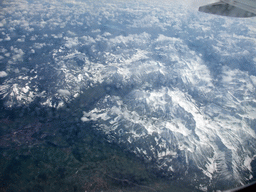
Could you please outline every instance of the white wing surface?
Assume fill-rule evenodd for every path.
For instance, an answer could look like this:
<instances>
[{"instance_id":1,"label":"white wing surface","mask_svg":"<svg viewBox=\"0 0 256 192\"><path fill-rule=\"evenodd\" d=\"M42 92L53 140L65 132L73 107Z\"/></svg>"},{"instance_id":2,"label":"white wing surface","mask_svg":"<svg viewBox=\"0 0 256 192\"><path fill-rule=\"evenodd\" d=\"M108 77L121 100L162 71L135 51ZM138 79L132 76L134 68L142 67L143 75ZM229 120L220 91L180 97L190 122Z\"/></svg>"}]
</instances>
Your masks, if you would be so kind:
<instances>
[{"instance_id":1,"label":"white wing surface","mask_svg":"<svg viewBox=\"0 0 256 192\"><path fill-rule=\"evenodd\" d=\"M225 16L238 17L251 17L256 16L256 0L221 0L221 1L211 4L199 7L199 11L202 12L208 13Z\"/></svg>"}]
</instances>

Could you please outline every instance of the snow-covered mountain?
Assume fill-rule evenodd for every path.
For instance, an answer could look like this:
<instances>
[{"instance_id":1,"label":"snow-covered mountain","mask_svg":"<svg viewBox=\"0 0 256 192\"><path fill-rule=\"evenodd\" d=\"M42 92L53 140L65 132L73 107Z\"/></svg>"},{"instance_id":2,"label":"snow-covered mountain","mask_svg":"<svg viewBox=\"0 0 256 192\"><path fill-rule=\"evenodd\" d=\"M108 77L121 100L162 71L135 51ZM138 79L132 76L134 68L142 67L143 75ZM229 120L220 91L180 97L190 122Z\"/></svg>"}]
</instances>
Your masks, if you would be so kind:
<instances>
[{"instance_id":1,"label":"snow-covered mountain","mask_svg":"<svg viewBox=\"0 0 256 192\"><path fill-rule=\"evenodd\" d=\"M166 1L87 1L83 0L69 1L5 1L1 4L0 20L0 91L5 107L27 106L36 100L43 106L60 108L80 97L85 102L80 105L80 122L93 122L95 127L104 131L109 137L109 141L120 143L138 155L154 163L167 174L177 179L186 180L202 190L217 189L227 185L232 186L248 182L253 176L251 163L256 157L256 39L255 20L226 18L203 14L188 6ZM99 97L93 102L89 102L89 92L92 88L99 91Z\"/></svg>"}]
</instances>

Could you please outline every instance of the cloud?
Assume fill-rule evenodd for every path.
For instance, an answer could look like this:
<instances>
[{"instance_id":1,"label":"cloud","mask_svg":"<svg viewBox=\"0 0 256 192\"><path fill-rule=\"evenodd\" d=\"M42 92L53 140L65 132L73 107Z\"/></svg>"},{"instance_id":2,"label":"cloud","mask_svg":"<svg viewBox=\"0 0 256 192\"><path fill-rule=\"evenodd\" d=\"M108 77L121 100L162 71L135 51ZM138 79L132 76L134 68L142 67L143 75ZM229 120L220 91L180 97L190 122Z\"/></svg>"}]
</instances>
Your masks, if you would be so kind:
<instances>
[{"instance_id":1,"label":"cloud","mask_svg":"<svg viewBox=\"0 0 256 192\"><path fill-rule=\"evenodd\" d=\"M34 48L39 49L43 48L43 47L47 45L44 43L35 43L34 46Z\"/></svg>"},{"instance_id":2,"label":"cloud","mask_svg":"<svg viewBox=\"0 0 256 192\"><path fill-rule=\"evenodd\" d=\"M20 38L16 40L18 41L16 42L25 42L25 38Z\"/></svg>"},{"instance_id":3,"label":"cloud","mask_svg":"<svg viewBox=\"0 0 256 192\"><path fill-rule=\"evenodd\" d=\"M67 37L64 37L64 38L66 41L65 45L67 48L71 48L79 45L78 37L71 38Z\"/></svg>"},{"instance_id":4,"label":"cloud","mask_svg":"<svg viewBox=\"0 0 256 192\"><path fill-rule=\"evenodd\" d=\"M18 61L22 61L23 55L25 54L22 49L15 48L11 48L13 51L13 57L12 58L14 62Z\"/></svg>"},{"instance_id":5,"label":"cloud","mask_svg":"<svg viewBox=\"0 0 256 192\"><path fill-rule=\"evenodd\" d=\"M8 74L4 71L0 71L0 78L6 77Z\"/></svg>"},{"instance_id":6,"label":"cloud","mask_svg":"<svg viewBox=\"0 0 256 192\"><path fill-rule=\"evenodd\" d=\"M59 89L57 92L63 96L69 96L72 94L67 90L63 89Z\"/></svg>"},{"instance_id":7,"label":"cloud","mask_svg":"<svg viewBox=\"0 0 256 192\"><path fill-rule=\"evenodd\" d=\"M7 41L10 41L11 40L10 36L6 35L8 36L3 40Z\"/></svg>"},{"instance_id":8,"label":"cloud","mask_svg":"<svg viewBox=\"0 0 256 192\"><path fill-rule=\"evenodd\" d=\"M96 30L92 30L92 33L100 33L102 31L99 29L94 29Z\"/></svg>"}]
</instances>

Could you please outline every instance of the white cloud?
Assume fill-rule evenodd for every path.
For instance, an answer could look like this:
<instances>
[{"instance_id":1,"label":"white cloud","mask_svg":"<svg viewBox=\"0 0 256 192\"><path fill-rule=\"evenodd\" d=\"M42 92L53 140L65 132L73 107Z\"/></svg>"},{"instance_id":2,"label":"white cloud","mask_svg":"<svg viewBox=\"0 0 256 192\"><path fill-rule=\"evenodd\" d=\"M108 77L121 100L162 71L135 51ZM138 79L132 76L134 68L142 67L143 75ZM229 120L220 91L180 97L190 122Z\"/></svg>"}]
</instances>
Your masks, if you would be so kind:
<instances>
[{"instance_id":1,"label":"white cloud","mask_svg":"<svg viewBox=\"0 0 256 192\"><path fill-rule=\"evenodd\" d=\"M14 53L12 58L14 62L17 61L22 61L23 55L25 54L22 49L14 48L13 51Z\"/></svg>"},{"instance_id":2,"label":"white cloud","mask_svg":"<svg viewBox=\"0 0 256 192\"><path fill-rule=\"evenodd\" d=\"M59 89L57 92L63 96L69 96L72 94L67 90L63 89Z\"/></svg>"},{"instance_id":3,"label":"white cloud","mask_svg":"<svg viewBox=\"0 0 256 192\"><path fill-rule=\"evenodd\" d=\"M39 49L43 48L43 47L47 45L44 43L35 43L34 46L34 48Z\"/></svg>"},{"instance_id":4,"label":"white cloud","mask_svg":"<svg viewBox=\"0 0 256 192\"><path fill-rule=\"evenodd\" d=\"M151 35L145 32L144 32L140 34L130 34L127 36L125 36L121 35L116 37L109 40L110 46L112 46L118 44L125 44L123 45L133 44L137 45L144 46L148 43L149 43L149 42Z\"/></svg>"},{"instance_id":5,"label":"white cloud","mask_svg":"<svg viewBox=\"0 0 256 192\"><path fill-rule=\"evenodd\" d=\"M7 41L10 41L11 39L9 35L7 35L7 37L3 40Z\"/></svg>"},{"instance_id":6,"label":"white cloud","mask_svg":"<svg viewBox=\"0 0 256 192\"><path fill-rule=\"evenodd\" d=\"M68 29L67 34L69 34L71 36L76 36L76 33L69 30Z\"/></svg>"},{"instance_id":7,"label":"white cloud","mask_svg":"<svg viewBox=\"0 0 256 192\"><path fill-rule=\"evenodd\" d=\"M0 78L6 77L8 74L4 71L0 71Z\"/></svg>"},{"instance_id":8,"label":"white cloud","mask_svg":"<svg viewBox=\"0 0 256 192\"><path fill-rule=\"evenodd\" d=\"M85 44L89 45L88 44L96 43L96 42L92 37L88 36L84 36L80 38L83 40L84 40Z\"/></svg>"},{"instance_id":9,"label":"white cloud","mask_svg":"<svg viewBox=\"0 0 256 192\"><path fill-rule=\"evenodd\" d=\"M62 38L64 36L62 35L64 34L60 33L56 35L54 34L50 35L55 38Z\"/></svg>"},{"instance_id":10,"label":"white cloud","mask_svg":"<svg viewBox=\"0 0 256 192\"><path fill-rule=\"evenodd\" d=\"M1 50L2 54L3 53L7 52L7 49L3 48Z\"/></svg>"},{"instance_id":11,"label":"white cloud","mask_svg":"<svg viewBox=\"0 0 256 192\"><path fill-rule=\"evenodd\" d=\"M37 36L33 36L29 39L32 41L35 41L37 38Z\"/></svg>"},{"instance_id":12,"label":"white cloud","mask_svg":"<svg viewBox=\"0 0 256 192\"><path fill-rule=\"evenodd\" d=\"M6 57L10 57L10 53L9 52L4 54Z\"/></svg>"},{"instance_id":13,"label":"white cloud","mask_svg":"<svg viewBox=\"0 0 256 192\"><path fill-rule=\"evenodd\" d=\"M99 29L94 29L96 30L92 30L92 33L100 33L102 31Z\"/></svg>"},{"instance_id":14,"label":"white cloud","mask_svg":"<svg viewBox=\"0 0 256 192\"><path fill-rule=\"evenodd\" d=\"M256 76L251 75L250 77L254 85L256 86Z\"/></svg>"},{"instance_id":15,"label":"white cloud","mask_svg":"<svg viewBox=\"0 0 256 192\"><path fill-rule=\"evenodd\" d=\"M4 27L6 23L6 19L3 19L0 23L0 27Z\"/></svg>"},{"instance_id":16,"label":"white cloud","mask_svg":"<svg viewBox=\"0 0 256 192\"><path fill-rule=\"evenodd\" d=\"M18 41L16 42L25 42L25 38L20 38L16 40Z\"/></svg>"},{"instance_id":17,"label":"white cloud","mask_svg":"<svg viewBox=\"0 0 256 192\"><path fill-rule=\"evenodd\" d=\"M103 32L105 33L101 36L108 37L106 36L111 36L111 33L107 32Z\"/></svg>"},{"instance_id":18,"label":"white cloud","mask_svg":"<svg viewBox=\"0 0 256 192\"><path fill-rule=\"evenodd\" d=\"M157 39L156 41L159 42L160 41L165 42L163 41L167 42L166 41L176 42L179 41L177 42L182 43L182 40L178 38L172 37L168 37L164 35L160 34Z\"/></svg>"},{"instance_id":19,"label":"white cloud","mask_svg":"<svg viewBox=\"0 0 256 192\"><path fill-rule=\"evenodd\" d=\"M78 37L71 38L67 37L64 37L65 41L66 39L65 45L66 47L71 48L75 46L79 45Z\"/></svg>"}]
</instances>

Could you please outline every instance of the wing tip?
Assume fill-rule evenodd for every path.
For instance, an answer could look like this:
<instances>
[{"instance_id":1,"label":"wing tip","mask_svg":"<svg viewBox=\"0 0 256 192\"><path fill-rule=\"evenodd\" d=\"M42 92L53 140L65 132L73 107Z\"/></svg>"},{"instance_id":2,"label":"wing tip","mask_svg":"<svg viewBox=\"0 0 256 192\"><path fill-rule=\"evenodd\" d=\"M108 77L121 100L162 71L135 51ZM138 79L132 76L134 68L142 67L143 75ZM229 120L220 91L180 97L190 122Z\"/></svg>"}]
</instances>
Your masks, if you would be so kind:
<instances>
[{"instance_id":1,"label":"wing tip","mask_svg":"<svg viewBox=\"0 0 256 192\"><path fill-rule=\"evenodd\" d=\"M224 16L235 17L252 17L256 16L256 14L247 11L229 4L221 2L216 2L218 3L215 3L199 7L198 11L211 14Z\"/></svg>"}]
</instances>

